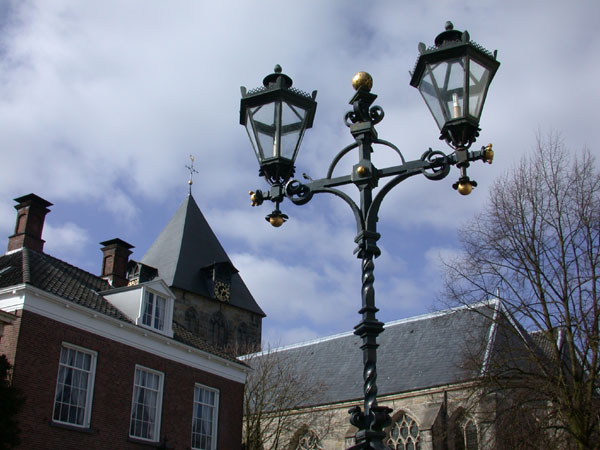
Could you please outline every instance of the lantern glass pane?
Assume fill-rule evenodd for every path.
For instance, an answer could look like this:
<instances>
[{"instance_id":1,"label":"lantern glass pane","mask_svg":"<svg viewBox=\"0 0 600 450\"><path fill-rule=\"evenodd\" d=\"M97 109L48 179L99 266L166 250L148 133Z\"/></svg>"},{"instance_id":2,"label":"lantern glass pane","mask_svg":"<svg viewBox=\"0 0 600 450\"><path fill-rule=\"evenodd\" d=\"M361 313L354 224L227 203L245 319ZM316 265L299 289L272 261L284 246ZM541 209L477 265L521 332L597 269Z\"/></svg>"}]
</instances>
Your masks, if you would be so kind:
<instances>
[{"instance_id":1,"label":"lantern glass pane","mask_svg":"<svg viewBox=\"0 0 600 450\"><path fill-rule=\"evenodd\" d=\"M439 90L440 100L446 120L461 118L465 115L464 105L465 97L465 57L460 57L441 62L431 67L432 73Z\"/></svg>"},{"instance_id":2,"label":"lantern glass pane","mask_svg":"<svg viewBox=\"0 0 600 450\"><path fill-rule=\"evenodd\" d=\"M469 68L469 114L473 116L478 120L479 120L489 84L490 75L490 71L471 58Z\"/></svg>"},{"instance_id":3,"label":"lantern glass pane","mask_svg":"<svg viewBox=\"0 0 600 450\"><path fill-rule=\"evenodd\" d=\"M281 152L280 156L289 159L293 161L303 135L305 124L306 111L303 109L285 102L282 105L282 116L281 139Z\"/></svg>"},{"instance_id":4,"label":"lantern glass pane","mask_svg":"<svg viewBox=\"0 0 600 450\"><path fill-rule=\"evenodd\" d=\"M442 128L446 120L444 113L439 100L439 94L437 86L434 82L431 72L428 67L425 72L423 77L419 85L419 90L435 120L439 128Z\"/></svg>"},{"instance_id":5,"label":"lantern glass pane","mask_svg":"<svg viewBox=\"0 0 600 450\"><path fill-rule=\"evenodd\" d=\"M277 156L276 133L276 126L277 112L280 108L278 102L274 102L252 108L249 108L248 113L252 129L252 134L249 129L252 143L255 147L255 151L260 162L265 158Z\"/></svg>"},{"instance_id":6,"label":"lantern glass pane","mask_svg":"<svg viewBox=\"0 0 600 450\"><path fill-rule=\"evenodd\" d=\"M256 133L254 127L254 123L250 114L250 109L248 109L248 117L246 121L246 129L256 156L260 163L263 158L262 150L257 142Z\"/></svg>"}]
</instances>

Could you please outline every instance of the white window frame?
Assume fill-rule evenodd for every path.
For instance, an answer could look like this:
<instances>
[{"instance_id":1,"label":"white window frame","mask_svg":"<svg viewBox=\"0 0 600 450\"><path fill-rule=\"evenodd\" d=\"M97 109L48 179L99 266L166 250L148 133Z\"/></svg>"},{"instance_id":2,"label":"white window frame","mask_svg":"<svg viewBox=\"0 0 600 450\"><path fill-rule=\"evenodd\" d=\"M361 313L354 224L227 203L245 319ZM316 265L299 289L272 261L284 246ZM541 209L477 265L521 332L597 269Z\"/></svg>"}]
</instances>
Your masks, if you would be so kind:
<instances>
[{"instance_id":1,"label":"white window frame","mask_svg":"<svg viewBox=\"0 0 600 450\"><path fill-rule=\"evenodd\" d=\"M170 299L162 294L150 289L144 289L141 305L139 324L143 326L163 333L167 333L167 325L170 318ZM164 300L164 308L162 312L162 327L155 326L156 319L157 319L158 299ZM152 296L152 310L150 313L150 324L144 323L146 316L146 311L150 296Z\"/></svg>"},{"instance_id":2,"label":"white window frame","mask_svg":"<svg viewBox=\"0 0 600 450\"><path fill-rule=\"evenodd\" d=\"M131 438L138 439L150 442L159 442L160 438L161 424L163 391L164 381L164 373L136 364L134 373L132 397L129 430L129 435ZM156 393L156 402L153 420L154 426L154 435L149 437L145 436L141 432L140 435L132 433L135 431L134 424L134 414L136 411L137 398L139 398L141 389ZM139 370L140 373L144 372L149 375L158 376L158 387L155 389L146 385L138 384L136 376ZM144 401L147 394L143 393ZM145 402L142 407L146 407Z\"/></svg>"},{"instance_id":3,"label":"white window frame","mask_svg":"<svg viewBox=\"0 0 600 450\"><path fill-rule=\"evenodd\" d=\"M218 389L213 388L197 383L196 383L194 387L193 409L192 422L191 449L196 450L216 450L217 448L218 422L219 406L219 400L220 394ZM201 435L195 432L196 429L195 424L200 418L197 414L197 407L203 408L204 407L212 408L212 413L211 442L209 447L203 446L201 442L200 446L194 446L194 435L196 434ZM202 399L198 399L197 392L198 390L212 392L214 395L214 404L212 405L202 402Z\"/></svg>"},{"instance_id":4,"label":"white window frame","mask_svg":"<svg viewBox=\"0 0 600 450\"><path fill-rule=\"evenodd\" d=\"M65 342L63 342L61 346L56 383L53 405L52 420L53 422L81 428L90 428L95 376L96 370L97 352ZM55 418L58 406L57 402L61 386L66 386L61 381L61 374L66 370L71 371L71 377L80 373L87 373L88 376L84 401L84 414L82 424L75 423L67 420L60 420L60 411L59 418ZM72 351L84 354L90 356L90 365L89 370L72 365L62 362L63 351ZM61 403L69 408L71 403ZM72 389L73 384L69 385ZM60 406L61 409L65 406Z\"/></svg>"}]
</instances>

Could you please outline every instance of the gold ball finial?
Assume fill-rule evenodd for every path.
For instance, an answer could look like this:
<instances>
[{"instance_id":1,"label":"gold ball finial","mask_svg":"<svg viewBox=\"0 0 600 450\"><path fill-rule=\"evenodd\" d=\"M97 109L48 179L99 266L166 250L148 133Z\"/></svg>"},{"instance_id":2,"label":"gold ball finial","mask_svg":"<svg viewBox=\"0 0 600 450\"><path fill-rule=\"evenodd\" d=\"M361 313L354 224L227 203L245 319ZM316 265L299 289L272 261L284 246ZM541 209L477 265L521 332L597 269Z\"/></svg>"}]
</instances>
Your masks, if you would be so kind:
<instances>
[{"instance_id":1,"label":"gold ball finial","mask_svg":"<svg viewBox=\"0 0 600 450\"><path fill-rule=\"evenodd\" d=\"M285 221L283 217L279 216L273 216L269 217L269 219L270 224L274 227L280 227L284 222Z\"/></svg>"},{"instance_id":2,"label":"gold ball finial","mask_svg":"<svg viewBox=\"0 0 600 450\"><path fill-rule=\"evenodd\" d=\"M356 169L356 173L361 177L365 176L366 175L368 171L366 167L362 166L358 166Z\"/></svg>"},{"instance_id":3,"label":"gold ball finial","mask_svg":"<svg viewBox=\"0 0 600 450\"><path fill-rule=\"evenodd\" d=\"M490 164L492 164L494 156L494 153L491 142L490 144L484 148L483 158L484 162L486 162Z\"/></svg>"},{"instance_id":4,"label":"gold ball finial","mask_svg":"<svg viewBox=\"0 0 600 450\"><path fill-rule=\"evenodd\" d=\"M358 89L362 87L368 91L370 91L373 85L373 79L369 73L361 71L354 75L352 81L352 85L354 89L358 91Z\"/></svg>"},{"instance_id":5,"label":"gold ball finial","mask_svg":"<svg viewBox=\"0 0 600 450\"><path fill-rule=\"evenodd\" d=\"M472 192L473 188L472 182L468 181L462 181L458 183L457 191L462 195L468 195Z\"/></svg>"}]
</instances>

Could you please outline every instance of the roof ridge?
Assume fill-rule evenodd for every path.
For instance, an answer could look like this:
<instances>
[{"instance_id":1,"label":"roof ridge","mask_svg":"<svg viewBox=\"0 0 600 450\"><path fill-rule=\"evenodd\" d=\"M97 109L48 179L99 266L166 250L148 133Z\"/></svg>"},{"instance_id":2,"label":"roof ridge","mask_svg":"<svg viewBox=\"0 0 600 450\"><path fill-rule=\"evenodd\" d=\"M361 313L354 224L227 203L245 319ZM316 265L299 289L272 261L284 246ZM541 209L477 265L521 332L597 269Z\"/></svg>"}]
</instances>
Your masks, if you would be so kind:
<instances>
[{"instance_id":1,"label":"roof ridge","mask_svg":"<svg viewBox=\"0 0 600 450\"><path fill-rule=\"evenodd\" d=\"M461 310L465 310L474 309L483 306L488 306L495 305L498 301L498 299L494 298L493 299L485 300L475 303L467 305L461 305L444 310L432 312L384 323L384 329L390 327L413 322L435 318L454 313ZM353 335L354 331L348 331L313 339L279 347L272 348L266 351L258 352L252 355L257 355L275 352L280 352L305 347ZM244 355L247 357L251 355Z\"/></svg>"}]
</instances>

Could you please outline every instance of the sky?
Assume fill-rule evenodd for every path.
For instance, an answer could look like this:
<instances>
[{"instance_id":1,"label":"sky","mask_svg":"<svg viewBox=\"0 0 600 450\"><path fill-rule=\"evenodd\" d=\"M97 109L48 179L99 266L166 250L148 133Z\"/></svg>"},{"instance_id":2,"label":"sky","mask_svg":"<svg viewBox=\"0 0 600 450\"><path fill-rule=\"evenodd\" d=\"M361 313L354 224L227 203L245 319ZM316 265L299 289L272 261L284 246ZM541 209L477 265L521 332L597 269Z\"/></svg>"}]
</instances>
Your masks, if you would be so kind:
<instances>
[{"instance_id":1,"label":"sky","mask_svg":"<svg viewBox=\"0 0 600 450\"><path fill-rule=\"evenodd\" d=\"M485 207L493 181L535 148L537 136L556 131L573 153L585 148L599 155L597 141L600 64L598 59L600 3L595 0L543 1L383 0L379 1L327 0L162 1L150 0L58 1L0 0L0 252L15 229L14 198L33 192L53 203L44 228L45 252L99 275L101 267L100 241L119 237L135 246L132 258L139 261L188 194L190 154L194 156L193 196L267 317L263 320L263 340L270 345L289 344L351 330L360 318L360 261L353 255L355 226L350 208L336 197L321 194L302 207L284 201L280 209L291 218L280 228L272 228L264 219L272 204L251 208L247 191L269 187L258 175L258 166L244 127L239 124L240 87L257 88L278 63L302 91L318 91L315 124L306 134L296 163L298 175L305 172L315 179L323 177L332 158L353 140L342 120L353 94L351 79L358 70L370 72L385 118L376 126L380 137L397 145L407 160L418 159L429 147L450 153L418 91L408 84L420 41L430 46L448 19L488 50L497 50L500 67L490 87L480 125L482 132L473 149L493 142L495 157L494 164L473 163L468 174L480 184L470 196L462 197L450 187L459 177L455 168L445 180L432 182L419 175L403 182L385 198L379 220L381 256L375 262L375 286L379 320L387 322L430 312L442 306L440 257L461 251L457 240L462 226ZM389 152L377 150L374 157L377 167L399 164ZM340 167L340 176L355 163L355 155Z\"/></svg>"}]
</instances>

